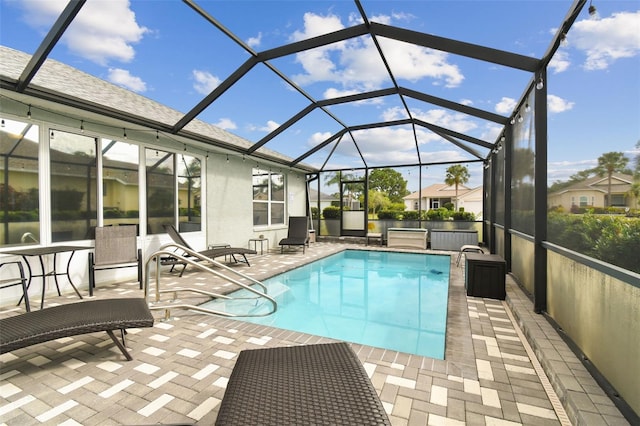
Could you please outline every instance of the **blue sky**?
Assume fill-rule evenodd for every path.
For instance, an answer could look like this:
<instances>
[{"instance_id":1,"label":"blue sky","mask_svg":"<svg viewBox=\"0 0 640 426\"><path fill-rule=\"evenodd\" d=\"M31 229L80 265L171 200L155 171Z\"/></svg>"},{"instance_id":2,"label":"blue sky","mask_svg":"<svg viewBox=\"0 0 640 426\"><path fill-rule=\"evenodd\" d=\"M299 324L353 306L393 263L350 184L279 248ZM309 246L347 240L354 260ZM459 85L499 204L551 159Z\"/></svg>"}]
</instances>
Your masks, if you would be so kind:
<instances>
[{"instance_id":1,"label":"blue sky","mask_svg":"<svg viewBox=\"0 0 640 426\"><path fill-rule=\"evenodd\" d=\"M49 57L55 59L186 113L248 58L249 54L181 1L89 0ZM622 150L631 158L639 154L635 146L640 137L640 8L637 1L593 1L599 13L593 17L583 10L550 66L547 85L549 97L549 181L562 180L580 170L594 166L600 153ZM542 56L573 2L549 0L527 1L361 1L369 20L538 58ZM532 76L528 73L386 39L379 40L400 86L509 116ZM353 1L238 1L202 1L197 4L257 52L361 23L360 15ZM270 62L316 100L392 86L369 37L362 37L300 54L276 59ZM260 64L197 117L255 142L305 107L310 102L278 79L273 72ZM0 44L33 54L66 2L57 0L0 0ZM395 126L362 132L362 151L369 166L417 163L415 142L410 127ZM340 129L340 125L321 111L314 111L266 146L295 158ZM407 105L416 117L494 143L499 126L426 103L409 100ZM349 126L405 117L404 107L396 95L358 103L329 108ZM419 129L419 148L423 160L463 161L473 157L425 129ZM411 190L444 180L444 167L423 168L423 182L417 182L418 170L402 168ZM328 167L359 167L352 144L345 140L329 160ZM330 151L330 146L304 161L321 167ZM481 185L481 165L472 165L470 186Z\"/></svg>"}]
</instances>

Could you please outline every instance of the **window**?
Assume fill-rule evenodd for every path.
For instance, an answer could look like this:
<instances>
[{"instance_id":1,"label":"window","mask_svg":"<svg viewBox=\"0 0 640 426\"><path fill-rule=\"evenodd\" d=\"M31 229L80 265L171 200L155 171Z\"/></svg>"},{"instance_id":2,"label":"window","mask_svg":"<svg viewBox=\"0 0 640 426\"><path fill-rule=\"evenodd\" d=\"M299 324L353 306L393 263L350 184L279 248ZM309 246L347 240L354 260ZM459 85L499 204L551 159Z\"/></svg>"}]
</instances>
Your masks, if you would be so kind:
<instances>
[{"instance_id":1,"label":"window","mask_svg":"<svg viewBox=\"0 0 640 426\"><path fill-rule=\"evenodd\" d=\"M51 196L51 226L53 242L78 240L91 238L91 230L97 225L97 191L96 162L97 138L52 129L49 133L50 137L50 174Z\"/></svg>"},{"instance_id":2,"label":"window","mask_svg":"<svg viewBox=\"0 0 640 426\"><path fill-rule=\"evenodd\" d=\"M138 145L107 139L102 139L103 171L102 177L103 187L103 216L105 225L122 224L140 224L139 210L139 149Z\"/></svg>"},{"instance_id":3,"label":"window","mask_svg":"<svg viewBox=\"0 0 640 426\"><path fill-rule=\"evenodd\" d=\"M625 202L625 195L623 194L613 194L612 193L610 206L624 207L626 205Z\"/></svg>"},{"instance_id":4,"label":"window","mask_svg":"<svg viewBox=\"0 0 640 426\"><path fill-rule=\"evenodd\" d=\"M2 117L3 125L0 131L0 172L2 176L0 180L0 212L3 230L0 246L24 244L32 244L40 240L40 225L38 180L39 126L32 124L9 119Z\"/></svg>"},{"instance_id":5,"label":"window","mask_svg":"<svg viewBox=\"0 0 640 426\"><path fill-rule=\"evenodd\" d=\"M586 196L580 196L580 207L586 207L588 204L588 197Z\"/></svg>"},{"instance_id":6,"label":"window","mask_svg":"<svg viewBox=\"0 0 640 426\"><path fill-rule=\"evenodd\" d=\"M281 174L255 168L253 171L253 220L254 226L265 226L285 224L285 211L284 176Z\"/></svg>"},{"instance_id":7,"label":"window","mask_svg":"<svg viewBox=\"0 0 640 426\"><path fill-rule=\"evenodd\" d=\"M163 225L168 224L175 224L175 199L174 154L156 149L146 149L146 186L147 191L146 195L147 207L147 232L150 234L161 234L165 232Z\"/></svg>"},{"instance_id":8,"label":"window","mask_svg":"<svg viewBox=\"0 0 640 426\"><path fill-rule=\"evenodd\" d=\"M201 161L197 158L182 154L180 154L178 160L177 172L178 184L179 227L180 231L201 231L201 203Z\"/></svg>"}]
</instances>

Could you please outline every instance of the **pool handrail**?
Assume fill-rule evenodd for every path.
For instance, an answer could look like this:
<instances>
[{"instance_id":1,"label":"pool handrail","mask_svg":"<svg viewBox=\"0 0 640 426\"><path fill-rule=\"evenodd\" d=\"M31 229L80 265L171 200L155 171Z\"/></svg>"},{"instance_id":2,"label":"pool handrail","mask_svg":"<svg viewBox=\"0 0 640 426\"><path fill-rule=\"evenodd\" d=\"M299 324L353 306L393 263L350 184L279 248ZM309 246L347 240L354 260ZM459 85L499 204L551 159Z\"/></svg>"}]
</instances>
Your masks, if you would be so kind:
<instances>
[{"instance_id":1,"label":"pool handrail","mask_svg":"<svg viewBox=\"0 0 640 426\"><path fill-rule=\"evenodd\" d=\"M267 294L267 288L262 282L211 258L205 256L188 248L176 243L169 243L162 246L148 257L145 263L144 296L148 303L151 310L165 310L165 319L170 318L170 309L188 309L204 313L229 317L242 317L265 316L272 314L277 310L277 301ZM161 256L171 257L174 262L187 264L226 280L256 295L258 297L232 297L227 294L221 294L200 289L187 287L181 287L166 289L160 289L160 278ZM274 306L270 312L260 314L242 315L206 308L194 304L181 303L153 305L160 302L160 295L164 293L176 293L182 291L186 291L205 295L213 299L236 300L265 298ZM219 268L241 277L262 288L260 291L221 272L205 266L206 261ZM149 302L149 292L151 263L155 261L156 265L155 301ZM184 255L175 251L182 251Z\"/></svg>"}]
</instances>

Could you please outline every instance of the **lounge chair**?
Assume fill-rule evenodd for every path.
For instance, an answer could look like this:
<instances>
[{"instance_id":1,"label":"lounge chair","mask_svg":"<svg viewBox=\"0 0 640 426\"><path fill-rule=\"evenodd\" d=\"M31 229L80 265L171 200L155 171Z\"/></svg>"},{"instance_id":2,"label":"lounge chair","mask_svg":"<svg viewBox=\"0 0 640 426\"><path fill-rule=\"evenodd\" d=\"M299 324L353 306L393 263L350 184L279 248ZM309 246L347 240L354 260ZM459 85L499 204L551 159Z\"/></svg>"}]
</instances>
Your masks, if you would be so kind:
<instances>
[{"instance_id":1,"label":"lounge chair","mask_svg":"<svg viewBox=\"0 0 640 426\"><path fill-rule=\"evenodd\" d=\"M284 253L284 247L297 246L302 246L304 255L305 248L309 243L309 238L308 234L309 222L308 217L290 216L289 221L288 236L280 241L279 244L281 247L281 253Z\"/></svg>"},{"instance_id":2,"label":"lounge chair","mask_svg":"<svg viewBox=\"0 0 640 426\"><path fill-rule=\"evenodd\" d=\"M203 256L213 259L224 256L225 258L228 256L236 263L244 263L248 266L251 266L246 256L248 254L257 254L257 251L251 249L238 247L225 247L215 248L199 251L193 249L176 229L173 225L163 225L166 231L176 244L180 245L188 249L196 252ZM166 257L161 260L162 264L168 265L172 266L171 271L177 265L182 265L183 268L179 276L182 276L187 265L183 262L175 258ZM190 255L184 253L184 257L190 257ZM238 260L237 256L242 256L242 260Z\"/></svg>"},{"instance_id":3,"label":"lounge chair","mask_svg":"<svg viewBox=\"0 0 640 426\"><path fill-rule=\"evenodd\" d=\"M300 424L327 425L387 425L391 424L376 391L359 359L346 342L247 350L241 351L230 376L216 422L216 426L257 424L262 425Z\"/></svg>"},{"instance_id":4,"label":"lounge chair","mask_svg":"<svg viewBox=\"0 0 640 426\"><path fill-rule=\"evenodd\" d=\"M128 361L133 359L126 349L124 337L125 329L132 328L153 327L154 319L148 307L146 300L141 298L124 298L122 299L109 299L91 300L51 307L0 319L0 354L13 351L33 345L62 338L97 332L106 331ZM121 330L122 342L117 339L112 331Z\"/></svg>"}]
</instances>

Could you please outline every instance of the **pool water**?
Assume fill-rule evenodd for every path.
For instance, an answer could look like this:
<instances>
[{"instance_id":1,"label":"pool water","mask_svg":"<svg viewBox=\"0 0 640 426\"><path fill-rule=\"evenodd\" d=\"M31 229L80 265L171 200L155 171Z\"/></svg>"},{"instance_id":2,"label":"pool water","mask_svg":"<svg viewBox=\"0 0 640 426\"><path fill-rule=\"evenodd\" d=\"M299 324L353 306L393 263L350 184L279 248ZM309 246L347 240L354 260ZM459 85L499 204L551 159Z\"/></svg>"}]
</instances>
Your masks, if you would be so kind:
<instances>
[{"instance_id":1,"label":"pool water","mask_svg":"<svg viewBox=\"0 0 640 426\"><path fill-rule=\"evenodd\" d=\"M444 359L450 256L376 251L347 250L263 281L268 287L268 293L278 301L278 309L274 314L264 317L242 317L241 320L315 335L440 359ZM271 303L253 300L241 302L215 301L205 305L215 309L222 309L239 314L265 312L271 307Z\"/></svg>"}]
</instances>

